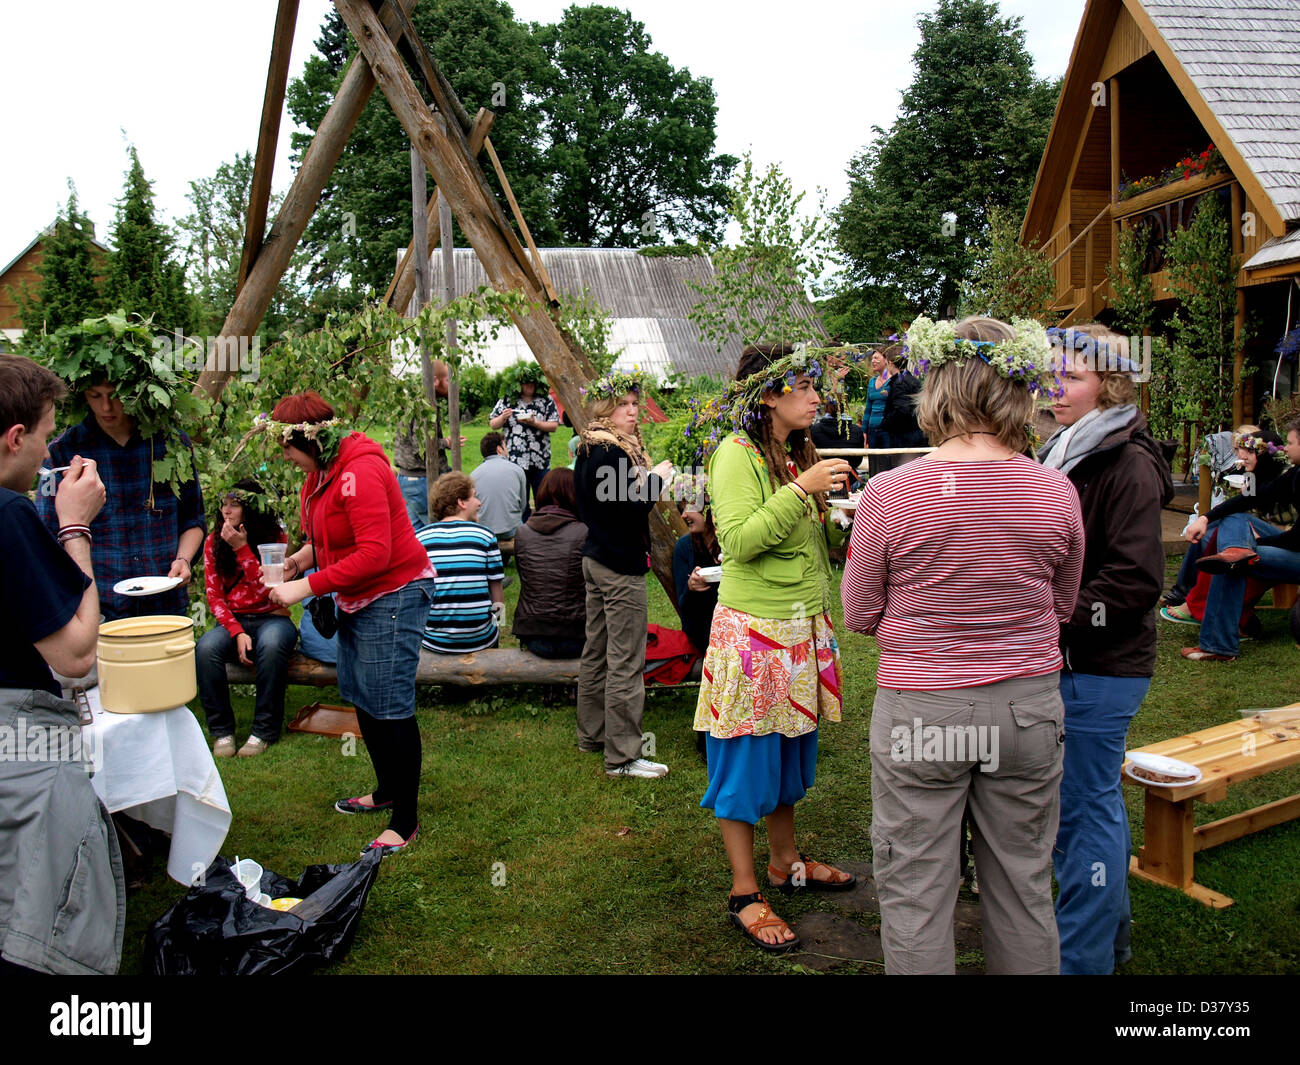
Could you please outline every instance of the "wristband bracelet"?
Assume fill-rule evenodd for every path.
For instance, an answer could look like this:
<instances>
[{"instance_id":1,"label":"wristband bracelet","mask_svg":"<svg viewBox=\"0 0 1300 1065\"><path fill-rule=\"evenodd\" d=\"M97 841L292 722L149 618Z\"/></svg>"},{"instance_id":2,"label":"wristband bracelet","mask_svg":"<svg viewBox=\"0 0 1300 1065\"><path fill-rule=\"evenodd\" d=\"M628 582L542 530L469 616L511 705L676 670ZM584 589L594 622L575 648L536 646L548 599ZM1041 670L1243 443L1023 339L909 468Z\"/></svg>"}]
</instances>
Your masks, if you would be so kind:
<instances>
[{"instance_id":1,"label":"wristband bracelet","mask_svg":"<svg viewBox=\"0 0 1300 1065\"><path fill-rule=\"evenodd\" d=\"M67 526L60 529L57 538L57 542L62 545L73 539L84 537L89 542L93 542L93 537L88 527L84 526Z\"/></svg>"},{"instance_id":2,"label":"wristband bracelet","mask_svg":"<svg viewBox=\"0 0 1300 1065\"><path fill-rule=\"evenodd\" d=\"M792 481L788 484L794 489L801 500L806 501L808 497L807 491L805 490L795 482Z\"/></svg>"},{"instance_id":3,"label":"wristband bracelet","mask_svg":"<svg viewBox=\"0 0 1300 1065\"><path fill-rule=\"evenodd\" d=\"M177 557L172 560L173 564L178 561L185 563L188 569L192 572L193 568L192 565L188 559Z\"/></svg>"}]
</instances>

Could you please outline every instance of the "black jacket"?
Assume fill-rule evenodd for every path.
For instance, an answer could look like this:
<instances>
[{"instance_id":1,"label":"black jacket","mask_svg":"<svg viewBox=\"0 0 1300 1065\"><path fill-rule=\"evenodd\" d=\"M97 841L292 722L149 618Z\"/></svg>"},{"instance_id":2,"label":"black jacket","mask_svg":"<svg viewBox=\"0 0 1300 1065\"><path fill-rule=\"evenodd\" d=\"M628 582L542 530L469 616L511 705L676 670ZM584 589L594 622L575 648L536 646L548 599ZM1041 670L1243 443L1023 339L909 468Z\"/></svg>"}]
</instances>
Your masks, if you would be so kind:
<instances>
[{"instance_id":1,"label":"black jacket","mask_svg":"<svg viewBox=\"0 0 1300 1065\"><path fill-rule=\"evenodd\" d=\"M842 421L837 417L823 416L814 422L808 431L814 447L821 449L865 448L865 437L861 427L850 421Z\"/></svg>"},{"instance_id":2,"label":"black jacket","mask_svg":"<svg viewBox=\"0 0 1300 1065\"><path fill-rule=\"evenodd\" d=\"M643 472L638 476L626 453L613 444L599 444L579 451L575 466L575 485L580 518L588 530L582 554L621 574L639 577L648 571L649 531L648 518L664 487L656 474Z\"/></svg>"},{"instance_id":3,"label":"black jacket","mask_svg":"<svg viewBox=\"0 0 1300 1065\"><path fill-rule=\"evenodd\" d=\"M1162 450L1148 432L1146 418L1138 411L1131 423L1112 432L1067 474L1080 496L1085 535L1085 557L1080 592L1072 619L1061 627L1061 646L1067 669L1086 674L1121 677L1152 677L1156 658L1156 631L1153 611L1163 590L1165 562L1160 510L1173 496L1172 476Z\"/></svg>"},{"instance_id":4,"label":"black jacket","mask_svg":"<svg viewBox=\"0 0 1300 1065\"><path fill-rule=\"evenodd\" d=\"M585 582L582 570L582 552L588 531L575 515L557 506L545 506L535 512L529 521L518 528L515 535L515 554L521 585L513 623L513 632L517 637L583 640L585 636Z\"/></svg>"},{"instance_id":5,"label":"black jacket","mask_svg":"<svg viewBox=\"0 0 1300 1065\"><path fill-rule=\"evenodd\" d=\"M885 403L881 427L887 435L887 446L892 447L926 447L929 443L924 433L918 427L915 409L922 386L921 379L904 369L892 377Z\"/></svg>"}]
</instances>

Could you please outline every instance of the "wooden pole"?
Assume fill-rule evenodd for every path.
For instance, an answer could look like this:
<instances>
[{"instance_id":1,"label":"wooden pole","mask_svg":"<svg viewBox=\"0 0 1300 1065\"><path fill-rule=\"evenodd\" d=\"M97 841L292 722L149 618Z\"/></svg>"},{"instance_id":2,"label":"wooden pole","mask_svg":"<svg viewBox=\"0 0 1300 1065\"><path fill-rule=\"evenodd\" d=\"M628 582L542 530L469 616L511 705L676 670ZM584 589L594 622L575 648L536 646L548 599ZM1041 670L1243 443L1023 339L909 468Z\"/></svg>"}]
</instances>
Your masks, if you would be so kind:
<instances>
[{"instance_id":1,"label":"wooden pole","mask_svg":"<svg viewBox=\"0 0 1300 1065\"><path fill-rule=\"evenodd\" d=\"M595 376L595 369L582 351L573 349L546 309L546 298L530 273L519 262L499 228L491 205L484 202L482 173L467 147L439 129L385 30L365 0L336 0L336 4L395 114L414 142L440 191L446 196L463 233L472 245L497 291L520 291L528 298L531 306L515 315L515 321L579 429L585 425L580 389ZM453 134L458 128L454 122L450 124Z\"/></svg>"},{"instance_id":2,"label":"wooden pole","mask_svg":"<svg viewBox=\"0 0 1300 1065\"><path fill-rule=\"evenodd\" d=\"M315 135L265 241L252 262L246 282L237 295L221 329L221 339L253 335L259 327L329 177L377 81L368 62L359 56L349 67L335 99ZM209 357L209 362L195 384L194 395L205 395L215 400L240 367L219 364L217 354L226 348L218 342ZM415 6L416 0L397 0L407 12Z\"/></svg>"},{"instance_id":3,"label":"wooden pole","mask_svg":"<svg viewBox=\"0 0 1300 1065\"><path fill-rule=\"evenodd\" d=\"M448 394L449 415L448 436L451 452L451 466L456 471L462 470L459 411L459 384L454 362L457 340L457 324L454 318L446 322L445 344L449 369ZM446 197L440 193L438 197L439 224L441 231L441 246L444 306L453 301L456 296L453 229L451 207Z\"/></svg>"},{"instance_id":4,"label":"wooden pole","mask_svg":"<svg viewBox=\"0 0 1300 1065\"><path fill-rule=\"evenodd\" d=\"M426 240L428 225L426 214L427 172L419 153L412 146L410 154L411 191L413 243L415 253L413 271L417 315L430 300L430 280L428 270L428 250ZM425 399L435 412L435 430L433 435L426 433L423 438L426 480L426 514L428 503L428 495L439 473L437 442L441 433L437 423L438 408L434 372L423 334L416 337L420 358L422 382Z\"/></svg>"},{"instance_id":5,"label":"wooden pole","mask_svg":"<svg viewBox=\"0 0 1300 1065\"><path fill-rule=\"evenodd\" d=\"M236 294L243 285L253 261L261 247L264 235L271 188L272 176L299 0L280 0L275 21L254 170L251 184L244 245L239 269Z\"/></svg>"},{"instance_id":6,"label":"wooden pole","mask_svg":"<svg viewBox=\"0 0 1300 1065\"><path fill-rule=\"evenodd\" d=\"M413 241L399 259L394 276L384 295L384 302L401 314L405 314L412 295L414 283L412 271L413 255ZM481 150L495 117L493 113L480 108L470 138L470 149L476 153ZM427 247L431 248L440 244L437 204L437 190L427 201L426 212L428 218Z\"/></svg>"},{"instance_id":7,"label":"wooden pole","mask_svg":"<svg viewBox=\"0 0 1300 1065\"><path fill-rule=\"evenodd\" d=\"M448 134L438 127L387 33L366 0L335 0L336 6L366 59L377 83L424 160L441 193L446 196L462 230L484 266L485 273L499 292L520 291L530 300L527 310L515 313L514 320L579 431L586 426L580 389L597 375L585 354L561 331L549 313L545 297L530 270L521 264L497 222L502 210L495 200L485 203L486 181L456 122L449 122ZM670 559L673 543L686 528L670 501L658 505L652 524L654 571L668 594L670 603L677 604Z\"/></svg>"}]
</instances>

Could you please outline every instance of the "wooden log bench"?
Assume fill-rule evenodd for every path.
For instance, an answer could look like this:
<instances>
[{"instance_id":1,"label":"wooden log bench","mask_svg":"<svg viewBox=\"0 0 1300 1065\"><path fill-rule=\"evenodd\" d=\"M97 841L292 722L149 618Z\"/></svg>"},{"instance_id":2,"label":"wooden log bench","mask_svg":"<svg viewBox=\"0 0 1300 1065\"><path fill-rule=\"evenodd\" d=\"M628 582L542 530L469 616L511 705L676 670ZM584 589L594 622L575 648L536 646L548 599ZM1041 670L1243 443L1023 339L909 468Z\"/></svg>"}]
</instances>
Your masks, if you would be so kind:
<instances>
[{"instance_id":1,"label":"wooden log bench","mask_svg":"<svg viewBox=\"0 0 1300 1065\"><path fill-rule=\"evenodd\" d=\"M576 685L578 678L580 659L545 659L519 649L499 648L464 654L444 655L422 650L416 678L418 684L475 687L508 684ZM335 667L296 653L290 657L288 679L290 684L321 686L337 686L337 672ZM226 666L230 683L255 683L255 670L236 662Z\"/></svg>"},{"instance_id":2,"label":"wooden log bench","mask_svg":"<svg viewBox=\"0 0 1300 1065\"><path fill-rule=\"evenodd\" d=\"M1147 881L1177 889L1211 908L1227 908L1235 900L1193 881L1194 853L1300 817L1300 794L1282 799L1197 827L1194 822L1194 803L1223 801L1233 785L1300 762L1300 702L1283 709L1295 710L1297 715L1286 720L1266 722L1256 715L1139 748L1141 752L1168 756L1201 768L1203 776L1196 784L1178 787L1136 781L1124 774L1125 783L1141 786L1145 792L1145 843L1130 862L1130 873Z\"/></svg>"}]
</instances>

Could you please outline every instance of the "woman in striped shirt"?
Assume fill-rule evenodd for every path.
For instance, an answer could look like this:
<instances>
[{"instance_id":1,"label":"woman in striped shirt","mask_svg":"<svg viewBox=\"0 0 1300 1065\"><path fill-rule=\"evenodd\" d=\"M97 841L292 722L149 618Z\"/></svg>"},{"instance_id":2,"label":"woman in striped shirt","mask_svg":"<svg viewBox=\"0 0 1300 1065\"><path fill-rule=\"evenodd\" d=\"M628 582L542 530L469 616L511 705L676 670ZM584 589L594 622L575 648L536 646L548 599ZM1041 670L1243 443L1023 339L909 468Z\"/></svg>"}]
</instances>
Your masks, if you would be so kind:
<instances>
[{"instance_id":1,"label":"woman in striped shirt","mask_svg":"<svg viewBox=\"0 0 1300 1065\"><path fill-rule=\"evenodd\" d=\"M988 972L1055 973L1059 954L1051 897L1051 851L1056 832L1062 764L1063 710L1059 689L1058 625L1074 610L1082 564L1083 535L1077 494L1068 479L1025 456L1036 390L1058 388L1042 326L974 318L952 325L919 318L908 333L909 358L926 376L919 412L920 426L938 446L936 452L869 481L856 516L842 590L846 627L875 636L881 652L871 732L874 864L887 972L951 973L956 965L951 915L958 888L959 828L968 802L984 913L984 947Z\"/></svg>"}]
</instances>

